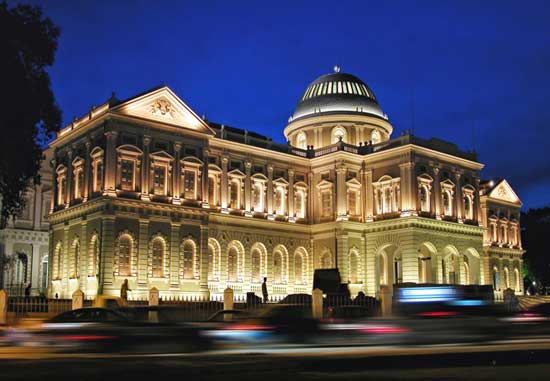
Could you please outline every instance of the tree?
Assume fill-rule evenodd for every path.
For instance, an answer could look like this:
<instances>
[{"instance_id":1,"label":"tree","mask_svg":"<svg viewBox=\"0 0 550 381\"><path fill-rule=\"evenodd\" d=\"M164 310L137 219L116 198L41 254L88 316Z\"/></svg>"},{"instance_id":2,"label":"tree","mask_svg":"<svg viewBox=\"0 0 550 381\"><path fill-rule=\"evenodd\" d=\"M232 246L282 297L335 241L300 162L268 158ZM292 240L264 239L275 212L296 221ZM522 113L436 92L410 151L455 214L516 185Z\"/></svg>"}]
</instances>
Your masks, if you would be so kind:
<instances>
[{"instance_id":1,"label":"tree","mask_svg":"<svg viewBox=\"0 0 550 381\"><path fill-rule=\"evenodd\" d=\"M27 5L19 5L9 8L5 1L0 3L0 81L2 92L2 99L0 106L0 229L5 227L9 218L15 218L25 205L25 193L28 185L40 183L39 172L42 157L42 148L60 126L61 120L61 113L55 101L47 68L53 64L60 29L48 18L44 17L39 7Z\"/></svg>"},{"instance_id":2,"label":"tree","mask_svg":"<svg viewBox=\"0 0 550 381\"><path fill-rule=\"evenodd\" d=\"M524 271L524 278L528 287L534 280L538 286L550 286L550 251L547 240L550 235L550 207L536 209L531 209L526 213L522 213L521 219L522 233L522 242L526 252L524 255L524 264L526 268Z\"/></svg>"}]
</instances>

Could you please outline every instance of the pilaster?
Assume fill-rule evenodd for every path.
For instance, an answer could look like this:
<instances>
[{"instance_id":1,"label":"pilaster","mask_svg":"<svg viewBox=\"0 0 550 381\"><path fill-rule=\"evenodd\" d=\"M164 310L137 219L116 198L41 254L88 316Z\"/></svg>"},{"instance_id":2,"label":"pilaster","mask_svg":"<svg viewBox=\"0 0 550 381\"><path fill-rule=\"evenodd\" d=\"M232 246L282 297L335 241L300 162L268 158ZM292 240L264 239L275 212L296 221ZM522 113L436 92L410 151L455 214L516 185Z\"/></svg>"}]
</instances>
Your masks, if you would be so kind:
<instances>
[{"instance_id":1,"label":"pilaster","mask_svg":"<svg viewBox=\"0 0 550 381\"><path fill-rule=\"evenodd\" d=\"M245 164L245 176L246 174L244 187L245 209L245 216L248 217L252 217L251 208L251 169L252 163L247 159L244 164Z\"/></svg>"},{"instance_id":2,"label":"pilaster","mask_svg":"<svg viewBox=\"0 0 550 381\"><path fill-rule=\"evenodd\" d=\"M365 198L362 199L365 200L366 216L366 221L368 222L373 221L374 212L373 214L374 206L374 194L372 178L372 169L365 169L364 175L365 181L364 181L366 192Z\"/></svg>"},{"instance_id":3,"label":"pilaster","mask_svg":"<svg viewBox=\"0 0 550 381\"><path fill-rule=\"evenodd\" d=\"M83 291L85 296L87 293L87 281L88 273L89 255L87 227L87 220L83 220L81 223L80 251L79 266L79 288Z\"/></svg>"},{"instance_id":4,"label":"pilaster","mask_svg":"<svg viewBox=\"0 0 550 381\"><path fill-rule=\"evenodd\" d=\"M102 231L100 244L101 244L100 267L100 279L98 285L98 293L102 293L104 288L113 286L113 267L115 240L115 234L114 229L115 217L111 215L102 217Z\"/></svg>"},{"instance_id":5,"label":"pilaster","mask_svg":"<svg viewBox=\"0 0 550 381\"><path fill-rule=\"evenodd\" d=\"M434 188L433 193L433 205L435 205L435 214L437 219L441 219L441 200L440 179L439 172L440 174L440 169L438 166L434 166L433 170L434 176L434 180L433 184Z\"/></svg>"},{"instance_id":6,"label":"pilaster","mask_svg":"<svg viewBox=\"0 0 550 381\"><path fill-rule=\"evenodd\" d=\"M180 198L181 192L180 186L181 180L181 164L180 160L181 150L182 145L181 142L176 141L173 145L175 161L173 166L172 185L172 203L178 205L182 203Z\"/></svg>"},{"instance_id":7,"label":"pilaster","mask_svg":"<svg viewBox=\"0 0 550 381\"><path fill-rule=\"evenodd\" d=\"M181 241L180 236L180 232L181 224L178 222L171 222L170 245L170 278L169 280L171 289L180 289L180 278L179 274L180 266L180 262L179 253Z\"/></svg>"},{"instance_id":8,"label":"pilaster","mask_svg":"<svg viewBox=\"0 0 550 381\"><path fill-rule=\"evenodd\" d=\"M288 172L289 185L288 186L288 198L287 196L288 204L288 218L289 222L295 222L295 209L294 188L294 177L295 173L293 169L289 169Z\"/></svg>"},{"instance_id":9,"label":"pilaster","mask_svg":"<svg viewBox=\"0 0 550 381\"><path fill-rule=\"evenodd\" d=\"M73 178L73 169L74 169L72 164L73 156L73 149L69 149L67 153L68 162L67 163L67 171L66 194L66 203L65 201L66 207L70 206L71 201L74 189Z\"/></svg>"},{"instance_id":10,"label":"pilaster","mask_svg":"<svg viewBox=\"0 0 550 381\"><path fill-rule=\"evenodd\" d=\"M463 210L462 212L463 206L463 198L461 186L461 180L462 172L458 170L454 171L455 177L455 196L454 194L455 208L454 206L456 217L458 222L462 222Z\"/></svg>"},{"instance_id":11,"label":"pilaster","mask_svg":"<svg viewBox=\"0 0 550 381\"><path fill-rule=\"evenodd\" d=\"M87 201L92 192L92 186L93 182L91 178L92 173L91 169L92 163L92 159L90 155L91 146L92 142L88 137L85 142L85 147L84 170L84 182L83 197L83 201Z\"/></svg>"},{"instance_id":12,"label":"pilaster","mask_svg":"<svg viewBox=\"0 0 550 381\"><path fill-rule=\"evenodd\" d=\"M221 158L222 165L221 184L221 213L228 213L228 164L229 158L224 154Z\"/></svg>"},{"instance_id":13,"label":"pilaster","mask_svg":"<svg viewBox=\"0 0 550 381\"><path fill-rule=\"evenodd\" d=\"M346 177L346 171L345 162L340 162L336 169L336 201L337 217L337 221L342 220L347 220L347 192L345 179Z\"/></svg>"},{"instance_id":14,"label":"pilaster","mask_svg":"<svg viewBox=\"0 0 550 381\"><path fill-rule=\"evenodd\" d=\"M209 149L203 149L203 162L202 175L201 184L202 194L202 207L207 208L209 207L209 153Z\"/></svg>"},{"instance_id":15,"label":"pilaster","mask_svg":"<svg viewBox=\"0 0 550 381\"><path fill-rule=\"evenodd\" d=\"M270 220L274 220L273 207L273 167L270 163L267 167L268 176L267 191L267 206L268 214L267 218Z\"/></svg>"},{"instance_id":16,"label":"pilaster","mask_svg":"<svg viewBox=\"0 0 550 381\"><path fill-rule=\"evenodd\" d=\"M200 291L203 293L208 293L208 265L209 267L208 258L208 245L209 229L207 225L200 225L200 241L199 245L200 253L200 281L199 279Z\"/></svg>"},{"instance_id":17,"label":"pilaster","mask_svg":"<svg viewBox=\"0 0 550 381\"><path fill-rule=\"evenodd\" d=\"M148 261L149 227L149 219L140 218L139 221L138 251L138 267L137 272L138 288L146 290L147 289L148 275Z\"/></svg>"},{"instance_id":18,"label":"pilaster","mask_svg":"<svg viewBox=\"0 0 550 381\"><path fill-rule=\"evenodd\" d=\"M149 148L151 140L151 136L145 135L143 137L143 159L142 157L143 163L141 173L141 199L144 201L151 201L150 192L150 165Z\"/></svg>"}]
</instances>

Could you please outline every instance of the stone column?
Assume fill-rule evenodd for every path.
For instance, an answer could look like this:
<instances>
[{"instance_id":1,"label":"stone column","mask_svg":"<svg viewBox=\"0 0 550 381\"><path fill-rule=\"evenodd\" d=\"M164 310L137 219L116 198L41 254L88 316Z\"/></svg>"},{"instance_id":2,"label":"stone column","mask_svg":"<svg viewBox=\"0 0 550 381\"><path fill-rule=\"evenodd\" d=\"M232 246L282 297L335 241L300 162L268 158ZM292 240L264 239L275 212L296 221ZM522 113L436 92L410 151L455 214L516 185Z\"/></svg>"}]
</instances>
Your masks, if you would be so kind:
<instances>
[{"instance_id":1,"label":"stone column","mask_svg":"<svg viewBox=\"0 0 550 381\"><path fill-rule=\"evenodd\" d=\"M368 222L373 221L374 213L374 193L372 179L372 169L366 169L364 173L365 179L365 195L366 221Z\"/></svg>"},{"instance_id":2,"label":"stone column","mask_svg":"<svg viewBox=\"0 0 550 381\"><path fill-rule=\"evenodd\" d=\"M143 162L141 172L141 199L144 201L151 201L150 194L150 165L149 148L151 140L151 136L145 135L143 137L143 159L142 157Z\"/></svg>"},{"instance_id":3,"label":"stone column","mask_svg":"<svg viewBox=\"0 0 550 381\"><path fill-rule=\"evenodd\" d=\"M79 289L86 294L87 290L88 265L89 263L88 236L87 233L87 220L82 220L81 225L80 253L79 264Z\"/></svg>"},{"instance_id":4,"label":"stone column","mask_svg":"<svg viewBox=\"0 0 550 381\"><path fill-rule=\"evenodd\" d=\"M289 169L288 172L289 183L288 187L288 198L287 196L288 204L288 218L289 222L295 222L295 210L294 189L294 175L295 173L293 169Z\"/></svg>"},{"instance_id":5,"label":"stone column","mask_svg":"<svg viewBox=\"0 0 550 381\"><path fill-rule=\"evenodd\" d=\"M414 162L407 162L399 165L400 169L401 182L401 209L402 215L410 215L415 208L413 205L416 205L416 191L412 188L413 184L412 179L412 173L414 169Z\"/></svg>"},{"instance_id":6,"label":"stone column","mask_svg":"<svg viewBox=\"0 0 550 381\"><path fill-rule=\"evenodd\" d=\"M245 174L246 174L244 187L245 205L245 216L248 217L252 217L251 208L251 168L252 164L248 158L245 162Z\"/></svg>"},{"instance_id":7,"label":"stone column","mask_svg":"<svg viewBox=\"0 0 550 381\"><path fill-rule=\"evenodd\" d=\"M53 212L54 207L58 205L58 181L56 169L57 165L57 161L55 157L51 160L50 165L52 176L52 202L50 208L50 212Z\"/></svg>"},{"instance_id":8,"label":"stone column","mask_svg":"<svg viewBox=\"0 0 550 381\"><path fill-rule=\"evenodd\" d=\"M112 197L116 197L116 174L117 162L116 143L118 132L113 130L105 132L106 140L105 160L104 171L104 195Z\"/></svg>"},{"instance_id":9,"label":"stone column","mask_svg":"<svg viewBox=\"0 0 550 381\"><path fill-rule=\"evenodd\" d=\"M202 207L207 208L209 207L209 150L204 148L203 153L203 162L201 186L202 192L201 191L202 197Z\"/></svg>"},{"instance_id":10,"label":"stone column","mask_svg":"<svg viewBox=\"0 0 550 381\"><path fill-rule=\"evenodd\" d=\"M473 196L474 206L473 204L474 210L473 209L474 214L473 217L476 222L480 225L481 225L481 220L480 197L480 192L479 188L480 182L480 178L476 176L475 178L474 176L474 183L475 191ZM521 242L520 238L517 242ZM519 232L519 227L518 229L518 234Z\"/></svg>"},{"instance_id":11,"label":"stone column","mask_svg":"<svg viewBox=\"0 0 550 381\"><path fill-rule=\"evenodd\" d=\"M73 181L73 167L72 163L73 159L73 151L74 150L70 149L67 152L67 170L66 193L65 195L66 199L66 206L69 206L73 197L74 186Z\"/></svg>"},{"instance_id":12,"label":"stone column","mask_svg":"<svg viewBox=\"0 0 550 381\"><path fill-rule=\"evenodd\" d=\"M92 162L90 154L91 146L92 142L89 138L85 140L85 145L86 151L84 161L84 182L83 197L83 201L87 201L92 192L92 183L93 185L92 177L92 173L91 168Z\"/></svg>"},{"instance_id":13,"label":"stone column","mask_svg":"<svg viewBox=\"0 0 550 381\"><path fill-rule=\"evenodd\" d=\"M209 264L208 259L208 245L209 229L207 225L200 225L200 240L199 244L200 254L200 287L201 293L209 299L208 278L208 268Z\"/></svg>"},{"instance_id":14,"label":"stone column","mask_svg":"<svg viewBox=\"0 0 550 381\"><path fill-rule=\"evenodd\" d=\"M336 168L336 196L337 220L347 220L347 197L346 176L346 172L345 163L341 161Z\"/></svg>"},{"instance_id":15,"label":"stone column","mask_svg":"<svg viewBox=\"0 0 550 381\"><path fill-rule=\"evenodd\" d=\"M441 219L441 199L440 180L439 175L440 171L439 167L435 166L433 169L434 174L433 191L433 205L435 205L435 214L437 219Z\"/></svg>"},{"instance_id":16,"label":"stone column","mask_svg":"<svg viewBox=\"0 0 550 381\"><path fill-rule=\"evenodd\" d=\"M455 193L454 197L455 205L454 207L455 211L455 215L457 219L458 222L462 222L462 218L463 214L462 210L463 204L463 198L460 180L462 172L457 170L456 172L455 170Z\"/></svg>"},{"instance_id":17,"label":"stone column","mask_svg":"<svg viewBox=\"0 0 550 381\"><path fill-rule=\"evenodd\" d=\"M170 270L169 275L170 289L174 289L179 290L180 286L180 258L179 254L181 241L180 238L180 232L181 224L178 222L171 222L170 247Z\"/></svg>"},{"instance_id":18,"label":"stone column","mask_svg":"<svg viewBox=\"0 0 550 381\"><path fill-rule=\"evenodd\" d=\"M224 154L221 159L222 163L221 186L220 192L221 194L221 213L228 213L228 164L229 158Z\"/></svg>"},{"instance_id":19,"label":"stone column","mask_svg":"<svg viewBox=\"0 0 550 381\"><path fill-rule=\"evenodd\" d=\"M272 220L274 219L273 210L273 167L270 163L267 167L268 176L267 191L267 201L268 219Z\"/></svg>"},{"instance_id":20,"label":"stone column","mask_svg":"<svg viewBox=\"0 0 550 381\"><path fill-rule=\"evenodd\" d=\"M67 292L69 284L68 277L69 279L69 273L70 267L69 258L71 242L69 239L69 226L68 224L63 227L63 245L62 256L60 259L61 264L60 269L61 289L60 298L65 298L66 297L65 293Z\"/></svg>"},{"instance_id":21,"label":"stone column","mask_svg":"<svg viewBox=\"0 0 550 381\"><path fill-rule=\"evenodd\" d=\"M312 291L312 317L316 319L322 319L323 317L323 291L317 288Z\"/></svg>"},{"instance_id":22,"label":"stone column","mask_svg":"<svg viewBox=\"0 0 550 381\"><path fill-rule=\"evenodd\" d=\"M348 234L336 234L336 255L337 253L336 261L336 265L340 273L342 283L346 283L349 279L349 267L348 238Z\"/></svg>"},{"instance_id":23,"label":"stone column","mask_svg":"<svg viewBox=\"0 0 550 381\"><path fill-rule=\"evenodd\" d=\"M149 220L142 218L139 221L139 227L137 267L137 278L138 288L141 290L146 290L147 286L149 271L148 265L149 233Z\"/></svg>"},{"instance_id":24,"label":"stone column","mask_svg":"<svg viewBox=\"0 0 550 381\"><path fill-rule=\"evenodd\" d=\"M113 266L114 254L115 236L114 227L115 217L110 215L108 216L103 216L102 219L101 247L100 266L100 275L98 283L98 294L103 293L105 288L112 288L113 284Z\"/></svg>"},{"instance_id":25,"label":"stone column","mask_svg":"<svg viewBox=\"0 0 550 381\"><path fill-rule=\"evenodd\" d=\"M313 196L315 195L314 176L313 172L308 172L308 187L306 209L305 217L308 222L311 223L314 221L314 205L315 207L314 201L315 197Z\"/></svg>"},{"instance_id":26,"label":"stone column","mask_svg":"<svg viewBox=\"0 0 550 381\"><path fill-rule=\"evenodd\" d=\"M177 205L181 205L181 197L180 199L181 193L180 185L181 179L181 164L180 159L182 143L177 141L173 145L175 162L173 163L172 180L172 200L173 204Z\"/></svg>"}]
</instances>

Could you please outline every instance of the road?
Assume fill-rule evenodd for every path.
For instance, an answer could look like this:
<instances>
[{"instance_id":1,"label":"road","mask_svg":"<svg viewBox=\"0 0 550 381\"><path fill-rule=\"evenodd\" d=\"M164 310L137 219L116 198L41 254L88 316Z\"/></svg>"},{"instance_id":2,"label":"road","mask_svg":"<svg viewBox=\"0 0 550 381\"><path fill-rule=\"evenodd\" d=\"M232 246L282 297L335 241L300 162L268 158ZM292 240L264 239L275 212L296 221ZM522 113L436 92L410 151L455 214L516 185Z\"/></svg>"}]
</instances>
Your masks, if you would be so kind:
<instances>
[{"instance_id":1,"label":"road","mask_svg":"<svg viewBox=\"0 0 550 381\"><path fill-rule=\"evenodd\" d=\"M481 380L550 380L550 338L534 339L519 339L480 344L471 344L405 347L393 346L324 348L313 347L301 348L297 346L229 349L190 354L109 355L105 354L55 354L43 348L0 348L0 372L2 380L76 380L109 379L134 380L139 379L156 380L174 377L189 380L257 380L261 381L306 380L464 380L472 381Z\"/></svg>"}]
</instances>

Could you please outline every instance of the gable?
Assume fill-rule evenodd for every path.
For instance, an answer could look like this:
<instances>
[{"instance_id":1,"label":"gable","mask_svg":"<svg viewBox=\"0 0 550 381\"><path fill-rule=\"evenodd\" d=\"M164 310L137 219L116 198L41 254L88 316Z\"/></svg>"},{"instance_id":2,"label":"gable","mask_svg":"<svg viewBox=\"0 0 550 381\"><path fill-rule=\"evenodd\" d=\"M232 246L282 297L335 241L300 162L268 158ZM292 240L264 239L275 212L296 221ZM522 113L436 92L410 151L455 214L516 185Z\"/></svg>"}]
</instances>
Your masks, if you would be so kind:
<instances>
[{"instance_id":1,"label":"gable","mask_svg":"<svg viewBox=\"0 0 550 381\"><path fill-rule=\"evenodd\" d=\"M132 116L153 121L174 125L179 127L209 134L214 134L213 130L194 112L171 90L166 86L128 100L114 107L109 112L127 116Z\"/></svg>"},{"instance_id":2,"label":"gable","mask_svg":"<svg viewBox=\"0 0 550 381\"><path fill-rule=\"evenodd\" d=\"M506 180L502 180L489 194L489 197L495 199L517 204L522 204L519 198Z\"/></svg>"}]
</instances>

